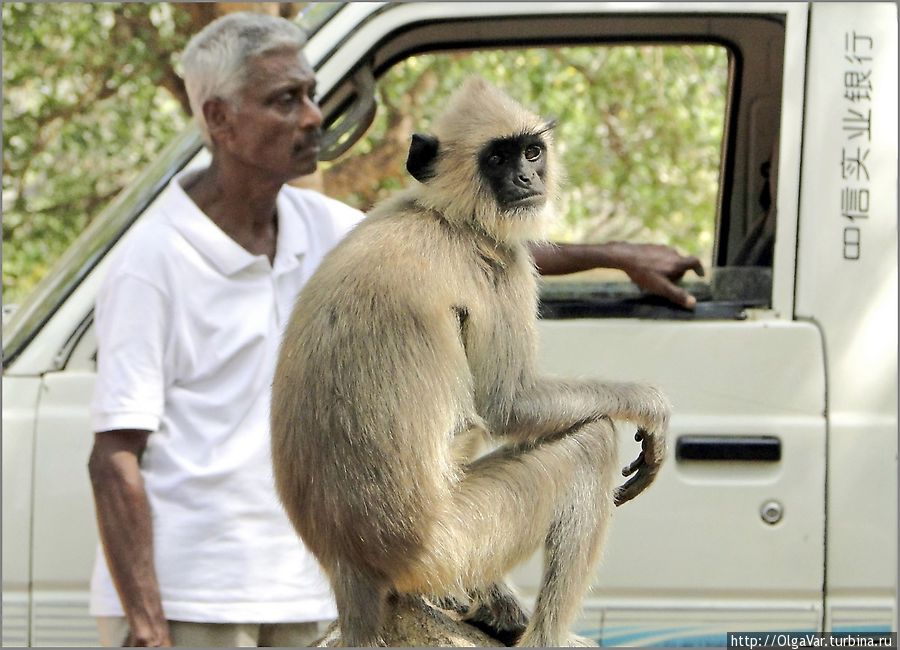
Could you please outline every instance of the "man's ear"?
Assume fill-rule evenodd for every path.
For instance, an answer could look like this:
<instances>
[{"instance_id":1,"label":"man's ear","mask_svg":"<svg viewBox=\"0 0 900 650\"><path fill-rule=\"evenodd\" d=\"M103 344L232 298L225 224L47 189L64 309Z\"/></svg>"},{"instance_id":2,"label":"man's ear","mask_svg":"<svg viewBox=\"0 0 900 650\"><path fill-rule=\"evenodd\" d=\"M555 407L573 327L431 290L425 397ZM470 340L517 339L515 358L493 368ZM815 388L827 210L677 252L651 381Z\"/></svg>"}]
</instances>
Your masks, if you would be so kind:
<instances>
[{"instance_id":1,"label":"man's ear","mask_svg":"<svg viewBox=\"0 0 900 650\"><path fill-rule=\"evenodd\" d=\"M210 137L214 142L218 142L222 141L230 136L232 132L232 107L224 100L214 96L203 103L202 110Z\"/></svg>"},{"instance_id":2,"label":"man's ear","mask_svg":"<svg viewBox=\"0 0 900 650\"><path fill-rule=\"evenodd\" d=\"M439 141L435 136L415 133L412 138L406 165L408 172L418 181L424 183L433 178L435 171L435 164L439 150Z\"/></svg>"}]
</instances>

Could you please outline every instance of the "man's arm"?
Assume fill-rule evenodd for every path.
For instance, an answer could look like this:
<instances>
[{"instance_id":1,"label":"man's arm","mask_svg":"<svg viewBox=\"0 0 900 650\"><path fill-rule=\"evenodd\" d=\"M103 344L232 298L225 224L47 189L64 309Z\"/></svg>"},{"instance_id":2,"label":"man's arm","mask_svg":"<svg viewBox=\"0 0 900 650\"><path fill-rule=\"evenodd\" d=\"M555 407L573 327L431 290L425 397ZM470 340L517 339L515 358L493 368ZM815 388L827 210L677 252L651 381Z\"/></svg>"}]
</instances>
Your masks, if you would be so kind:
<instances>
[{"instance_id":1,"label":"man's arm","mask_svg":"<svg viewBox=\"0 0 900 650\"><path fill-rule=\"evenodd\" d=\"M624 242L610 242L602 244L556 244L534 243L531 248L537 267L541 274L552 275L571 273L597 268L610 268L623 270L643 291L660 296L688 309L694 309L697 299L675 284L690 269L702 276L704 272L701 262L695 257L681 255L671 247L654 244L635 244Z\"/></svg>"},{"instance_id":2,"label":"man's arm","mask_svg":"<svg viewBox=\"0 0 900 650\"><path fill-rule=\"evenodd\" d=\"M133 430L116 430L96 434L88 467L94 494L99 531L107 563L126 615L130 629L126 645L144 647L172 646L168 625L163 611L153 556L153 538L151 512L139 467L140 458L146 446L149 431Z\"/></svg>"}]
</instances>

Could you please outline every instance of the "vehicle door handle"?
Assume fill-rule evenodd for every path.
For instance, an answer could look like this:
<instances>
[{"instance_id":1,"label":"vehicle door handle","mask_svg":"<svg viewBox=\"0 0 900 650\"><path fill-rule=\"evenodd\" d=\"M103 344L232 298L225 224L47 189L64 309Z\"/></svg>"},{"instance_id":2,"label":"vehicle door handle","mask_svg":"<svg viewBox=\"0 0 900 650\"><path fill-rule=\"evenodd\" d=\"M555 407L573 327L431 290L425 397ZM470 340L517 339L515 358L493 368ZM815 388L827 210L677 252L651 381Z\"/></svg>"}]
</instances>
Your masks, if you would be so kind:
<instances>
[{"instance_id":1,"label":"vehicle door handle","mask_svg":"<svg viewBox=\"0 0 900 650\"><path fill-rule=\"evenodd\" d=\"M763 436L741 435L732 436L724 435L684 435L678 437L676 444L676 461L715 461L772 462L781 460L781 443L780 438L773 436Z\"/></svg>"}]
</instances>

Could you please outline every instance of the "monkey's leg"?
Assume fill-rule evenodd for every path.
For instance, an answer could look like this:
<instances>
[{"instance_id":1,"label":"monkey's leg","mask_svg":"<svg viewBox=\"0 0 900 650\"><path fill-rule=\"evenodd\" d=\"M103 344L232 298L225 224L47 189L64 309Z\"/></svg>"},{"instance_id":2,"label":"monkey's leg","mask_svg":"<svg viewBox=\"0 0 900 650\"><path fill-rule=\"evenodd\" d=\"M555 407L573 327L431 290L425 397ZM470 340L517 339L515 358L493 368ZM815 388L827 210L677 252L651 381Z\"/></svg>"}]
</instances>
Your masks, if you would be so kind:
<instances>
[{"instance_id":1,"label":"monkey's leg","mask_svg":"<svg viewBox=\"0 0 900 650\"><path fill-rule=\"evenodd\" d=\"M343 565L332 572L331 580L337 606L339 623L343 645L348 647L379 646L384 645L381 633L388 592L388 584L353 568Z\"/></svg>"},{"instance_id":2,"label":"monkey's leg","mask_svg":"<svg viewBox=\"0 0 900 650\"><path fill-rule=\"evenodd\" d=\"M665 396L652 386L635 383L619 383L596 381L574 381L541 379L523 393L516 401L505 434L526 443L542 440L545 436L564 435L567 427L576 426L578 417L588 420L603 416L630 421L639 427L635 440L641 443L641 450L636 460L623 469L622 474L629 478L615 493L616 506L632 499L650 485L659 471L666 455L666 435L670 413L670 408Z\"/></svg>"},{"instance_id":3,"label":"monkey's leg","mask_svg":"<svg viewBox=\"0 0 900 650\"><path fill-rule=\"evenodd\" d=\"M545 541L545 561L544 572L531 623L519 644L525 646L549 646L572 645L573 639L570 628L580 609L583 596L589 584L599 557L608 523L613 507L613 479L616 467L616 436L614 426L608 420L600 420L586 426L565 441L587 446L596 445L597 465L576 465L573 469L575 476L566 499L559 504Z\"/></svg>"},{"instance_id":4,"label":"monkey's leg","mask_svg":"<svg viewBox=\"0 0 900 650\"><path fill-rule=\"evenodd\" d=\"M445 585L449 591L459 584L469 589L485 588L502 579L509 569L527 558L544 542L548 558L539 603L519 645L561 646L570 642L569 628L579 608L583 592L593 571L612 504L612 481L616 460L616 438L610 421L602 419L570 427L560 436L547 435L544 443L501 448L471 464L461 481L453 487L452 502L440 513L420 565L428 572L418 578L434 588L451 574L458 583ZM403 589L416 589L414 581Z\"/></svg>"}]
</instances>

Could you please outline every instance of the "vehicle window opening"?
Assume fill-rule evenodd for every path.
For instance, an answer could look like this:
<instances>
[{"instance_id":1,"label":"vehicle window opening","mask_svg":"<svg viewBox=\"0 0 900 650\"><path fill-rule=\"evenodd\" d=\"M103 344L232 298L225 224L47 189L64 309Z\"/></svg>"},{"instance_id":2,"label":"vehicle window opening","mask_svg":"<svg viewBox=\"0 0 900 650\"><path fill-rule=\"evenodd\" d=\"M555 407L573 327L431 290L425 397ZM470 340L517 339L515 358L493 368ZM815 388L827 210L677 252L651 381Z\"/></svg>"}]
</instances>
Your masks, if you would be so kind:
<instances>
[{"instance_id":1,"label":"vehicle window opening","mask_svg":"<svg viewBox=\"0 0 900 650\"><path fill-rule=\"evenodd\" d=\"M553 241L581 243L620 241L667 244L700 259L708 273L702 278L689 273L683 283L698 299L698 308L692 314L640 293L623 272L603 269L543 279L542 315L546 317L742 318L746 307L769 307L775 218L774 199L777 141L765 146L767 156L741 190L759 195L747 200L739 224L731 213L735 205L725 168L734 154L730 136L735 85L740 83L733 51L720 43L700 42L643 42L428 52L400 59L377 80L379 114L350 153L324 165L352 182L326 184L325 192L364 210L391 192L411 182L404 171L405 147L413 130L426 131L442 100L468 76L477 73L507 90L539 112L559 118L557 132L566 178L560 203L560 216L550 236ZM376 176L366 174L367 162L378 161ZM716 241L730 232L741 241Z\"/></svg>"}]
</instances>

